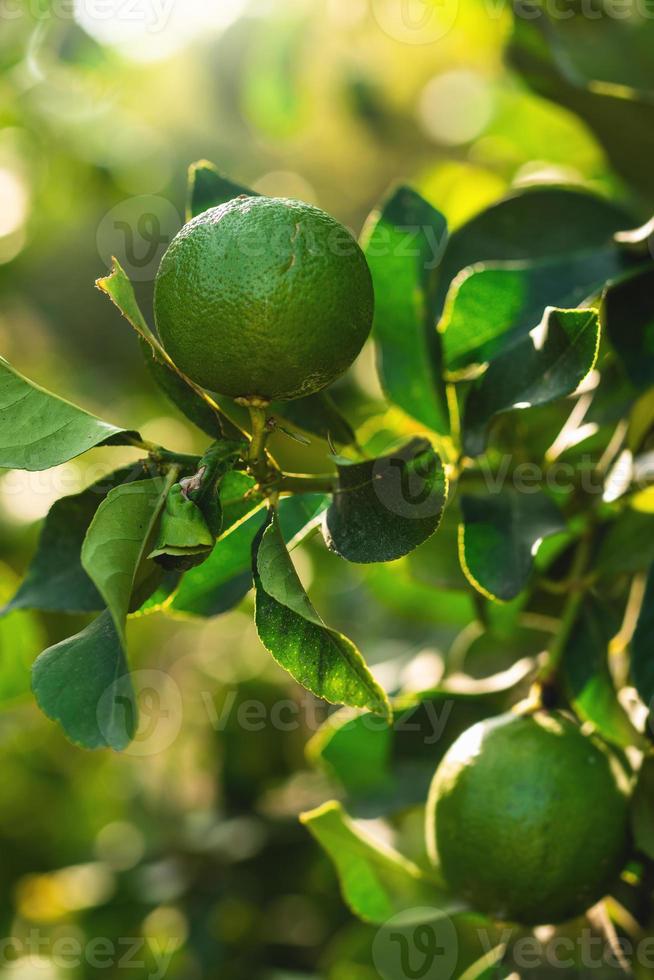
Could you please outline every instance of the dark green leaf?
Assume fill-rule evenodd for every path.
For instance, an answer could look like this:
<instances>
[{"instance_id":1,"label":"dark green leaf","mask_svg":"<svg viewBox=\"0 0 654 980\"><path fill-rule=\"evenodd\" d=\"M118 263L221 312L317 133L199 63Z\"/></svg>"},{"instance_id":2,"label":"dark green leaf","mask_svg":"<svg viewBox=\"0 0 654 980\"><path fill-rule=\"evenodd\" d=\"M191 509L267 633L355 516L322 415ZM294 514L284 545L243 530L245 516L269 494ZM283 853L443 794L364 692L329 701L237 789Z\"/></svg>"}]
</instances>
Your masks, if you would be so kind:
<instances>
[{"instance_id":1,"label":"dark green leaf","mask_svg":"<svg viewBox=\"0 0 654 980\"><path fill-rule=\"evenodd\" d=\"M634 685L642 701L650 710L654 707L652 703L654 698L654 658L652 650L654 631L654 565L649 573L644 597L636 629L632 640L631 657L631 674Z\"/></svg>"},{"instance_id":2,"label":"dark green leaf","mask_svg":"<svg viewBox=\"0 0 654 980\"><path fill-rule=\"evenodd\" d=\"M14 370L4 359L0 357L0 468L11 468L35 471L48 469L74 458L99 445L127 445L139 435L111 425L37 386Z\"/></svg>"},{"instance_id":3,"label":"dark green leaf","mask_svg":"<svg viewBox=\"0 0 654 980\"><path fill-rule=\"evenodd\" d=\"M430 537L439 526L447 494L447 481L441 460L426 439L416 439L390 455L360 463L339 463L338 468L338 484L324 523L324 537L329 548L349 561L364 563L395 560L407 554Z\"/></svg>"},{"instance_id":4,"label":"dark green leaf","mask_svg":"<svg viewBox=\"0 0 654 980\"><path fill-rule=\"evenodd\" d=\"M650 266L647 270L617 282L606 291L603 310L604 320L610 341L620 357L630 379L636 386L644 388L654 384L654 267Z\"/></svg>"},{"instance_id":5,"label":"dark green leaf","mask_svg":"<svg viewBox=\"0 0 654 980\"><path fill-rule=\"evenodd\" d=\"M394 915L415 910L430 911L430 919L436 919L439 914L446 916L463 910L465 906L450 896L436 877L425 872L391 848L367 836L354 825L338 802L331 801L314 810L302 814L300 818L333 861L338 874L344 899L354 914L364 921L381 925Z\"/></svg>"},{"instance_id":6,"label":"dark green leaf","mask_svg":"<svg viewBox=\"0 0 654 980\"><path fill-rule=\"evenodd\" d=\"M613 245L613 235L631 222L628 213L610 201L582 189L553 186L533 186L513 191L510 195L478 214L451 235L439 272L439 310L443 304L452 280L463 270L478 263L515 262L533 262L545 259L561 260L563 256L596 249L610 249Z\"/></svg>"},{"instance_id":7,"label":"dark green leaf","mask_svg":"<svg viewBox=\"0 0 654 980\"><path fill-rule=\"evenodd\" d=\"M188 188L187 221L194 218L211 208L218 206L241 195L250 196L258 196L255 192L222 176L214 165L206 160L202 160L191 165L189 169Z\"/></svg>"},{"instance_id":8,"label":"dark green leaf","mask_svg":"<svg viewBox=\"0 0 654 980\"><path fill-rule=\"evenodd\" d=\"M96 280L96 286L105 293L137 333L141 341L141 347L154 378L165 393L190 421L215 438L223 435L240 436L240 431L222 412L213 398L187 378L176 366L148 325L137 302L132 284L118 261L114 257L111 272L107 277Z\"/></svg>"},{"instance_id":9,"label":"dark green leaf","mask_svg":"<svg viewBox=\"0 0 654 980\"><path fill-rule=\"evenodd\" d=\"M409 187L399 187L383 205L380 213L373 212L363 233L364 248L373 279L375 298L374 336L377 344L381 382L388 399L423 424L442 434L449 432L449 416L442 376L442 361L439 336L434 327L436 310L434 293L438 267L446 240L447 230L444 217Z\"/></svg>"},{"instance_id":10,"label":"dark green leaf","mask_svg":"<svg viewBox=\"0 0 654 980\"><path fill-rule=\"evenodd\" d=\"M370 673L360 653L353 643L341 634L325 626L311 604L296 573L280 531L278 518L271 512L265 529L255 544L254 555L256 595L256 625L262 643L278 663L292 675L297 682L317 696L330 702L369 709L384 716L389 716L390 708L387 697Z\"/></svg>"},{"instance_id":11,"label":"dark green leaf","mask_svg":"<svg viewBox=\"0 0 654 980\"><path fill-rule=\"evenodd\" d=\"M592 310L560 310L547 308L540 324L512 349L493 360L484 376L472 384L464 412L464 446L468 455L475 456L483 452L486 444L486 430L493 417L510 410L522 409L544 404L573 393L592 369L597 357L600 333L598 314Z\"/></svg>"},{"instance_id":12,"label":"dark green leaf","mask_svg":"<svg viewBox=\"0 0 654 980\"><path fill-rule=\"evenodd\" d=\"M342 447L356 445L356 436L348 421L342 415L329 394L322 392L286 403L271 403L270 413L288 421L299 429Z\"/></svg>"},{"instance_id":13,"label":"dark green leaf","mask_svg":"<svg viewBox=\"0 0 654 980\"><path fill-rule=\"evenodd\" d=\"M522 493L507 489L496 494L484 496L462 496L461 501L462 521L459 538L460 559L465 574L478 591L491 598L507 601L516 597L526 586L531 573L535 554L542 540L565 529L565 523L558 507L542 492Z\"/></svg>"},{"instance_id":14,"label":"dark green leaf","mask_svg":"<svg viewBox=\"0 0 654 980\"><path fill-rule=\"evenodd\" d=\"M17 609L34 609L75 613L95 612L102 610L105 604L93 583L81 565L81 548L90 523L100 504L114 487L144 477L146 471L143 461L103 477L80 493L60 499L51 508L45 520L36 552L25 578L12 600L2 612L10 612Z\"/></svg>"},{"instance_id":15,"label":"dark green leaf","mask_svg":"<svg viewBox=\"0 0 654 980\"><path fill-rule=\"evenodd\" d=\"M638 851L654 861L654 822L651 817L654 810L654 757L649 755L644 758L633 795L631 811L631 821L634 843Z\"/></svg>"},{"instance_id":16,"label":"dark green leaf","mask_svg":"<svg viewBox=\"0 0 654 980\"><path fill-rule=\"evenodd\" d=\"M621 271L620 253L614 245L603 248L530 263L513 263L476 265L463 270L452 283L439 329L443 332L443 342L447 369L452 372L458 372L493 359L502 351L515 346L542 318L545 307L554 305L566 309L577 307L599 293L607 281Z\"/></svg>"},{"instance_id":17,"label":"dark green leaf","mask_svg":"<svg viewBox=\"0 0 654 980\"><path fill-rule=\"evenodd\" d=\"M596 600L585 599L581 613L564 650L563 667L563 676L569 698L579 718L583 721L592 723L604 739L624 748L642 743L641 737L633 726L621 705L609 670L608 657L609 643L618 631L620 624L610 609L603 608Z\"/></svg>"},{"instance_id":18,"label":"dark green leaf","mask_svg":"<svg viewBox=\"0 0 654 980\"><path fill-rule=\"evenodd\" d=\"M123 642L125 622L140 567L146 554L149 540L170 488L169 479L153 478L122 485L114 488L100 505L88 529L81 551L82 565L102 596L113 617L117 632Z\"/></svg>"},{"instance_id":19,"label":"dark green leaf","mask_svg":"<svg viewBox=\"0 0 654 980\"><path fill-rule=\"evenodd\" d=\"M69 739L86 748L111 747L119 752L128 745L136 731L137 707L121 641L108 609L80 633L55 645L42 653L34 663L32 684L36 699L45 714L61 724Z\"/></svg>"}]
</instances>

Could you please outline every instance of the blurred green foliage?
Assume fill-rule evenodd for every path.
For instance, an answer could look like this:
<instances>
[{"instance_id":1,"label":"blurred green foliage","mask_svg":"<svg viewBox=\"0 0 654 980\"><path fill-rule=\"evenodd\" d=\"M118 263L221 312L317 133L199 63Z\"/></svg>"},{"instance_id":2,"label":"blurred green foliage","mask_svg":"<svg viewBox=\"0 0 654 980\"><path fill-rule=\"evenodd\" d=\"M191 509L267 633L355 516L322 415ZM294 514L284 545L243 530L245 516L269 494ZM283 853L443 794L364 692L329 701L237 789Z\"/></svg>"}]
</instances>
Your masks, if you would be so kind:
<instances>
[{"instance_id":1,"label":"blurred green foliage","mask_svg":"<svg viewBox=\"0 0 654 980\"><path fill-rule=\"evenodd\" d=\"M605 153L585 124L556 102L552 85L532 91L503 65L512 17L503 5L467 0L445 31L452 3L439 4L443 31L402 25L382 2L171 3L166 28L121 19L120 3L111 18L94 16L92 2L0 4L0 350L20 371L120 425L137 425L144 436L183 451L199 451L198 434L170 408L149 377L136 339L92 285L108 268L113 250L137 280L140 303L149 311L155 261L183 220L187 163L200 157L215 160L226 173L261 192L314 201L358 232L365 216L394 181L408 181L457 226L513 186L558 180L582 184L640 207L641 198L610 171ZM328 777L311 771L303 750L326 712L275 666L258 644L247 597L243 608L208 622L149 615L130 621L135 671L155 671L142 677L142 725L152 724L171 703L178 707L157 744L146 738L123 756L77 750L39 713L28 694L32 655L70 633L71 617L16 612L0 624L0 743L3 783L0 793L0 925L15 944L1 949L0 978L155 977L165 964L167 978L368 980L378 975L370 957L374 929L352 923L342 904L332 868L297 821L297 813L323 801ZM470 631L472 600L456 561L455 524L446 517L439 536L399 563L362 572L312 541L293 557L321 612L359 644L387 687L425 689L437 683L447 659L465 657L467 671L483 675L509 666L517 657L498 625L479 644ZM34 548L37 525L55 499L88 485L109 467L97 453L44 474L6 472L0 478L0 589L8 599ZM358 435L372 445L384 430L411 435L416 431L383 407L369 350L337 390L355 423L373 415ZM395 821L405 851L421 862L421 828L413 807ZM299 448L276 434L273 452L291 470ZM536 652L541 633L522 635L523 654ZM301 449L303 468L320 459L322 448ZM136 458L127 448L112 456L112 466Z\"/></svg>"}]
</instances>

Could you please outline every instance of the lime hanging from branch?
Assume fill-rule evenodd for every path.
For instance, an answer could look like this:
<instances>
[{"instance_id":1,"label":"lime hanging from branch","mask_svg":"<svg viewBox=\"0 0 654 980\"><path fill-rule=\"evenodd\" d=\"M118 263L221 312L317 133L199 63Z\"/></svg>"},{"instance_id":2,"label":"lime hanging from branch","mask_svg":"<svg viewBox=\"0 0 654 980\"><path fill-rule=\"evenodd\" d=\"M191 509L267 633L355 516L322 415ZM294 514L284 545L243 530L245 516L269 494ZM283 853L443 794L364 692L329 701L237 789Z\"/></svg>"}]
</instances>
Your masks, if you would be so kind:
<instances>
[{"instance_id":1,"label":"lime hanging from branch","mask_svg":"<svg viewBox=\"0 0 654 980\"><path fill-rule=\"evenodd\" d=\"M196 217L181 230L165 253L156 279L154 305L161 340L178 367L195 382L215 392L250 402L293 399L320 391L339 377L355 360L371 329L374 302L371 277L364 255L352 235L332 217L317 208L298 201L260 197L239 197Z\"/></svg>"}]
</instances>

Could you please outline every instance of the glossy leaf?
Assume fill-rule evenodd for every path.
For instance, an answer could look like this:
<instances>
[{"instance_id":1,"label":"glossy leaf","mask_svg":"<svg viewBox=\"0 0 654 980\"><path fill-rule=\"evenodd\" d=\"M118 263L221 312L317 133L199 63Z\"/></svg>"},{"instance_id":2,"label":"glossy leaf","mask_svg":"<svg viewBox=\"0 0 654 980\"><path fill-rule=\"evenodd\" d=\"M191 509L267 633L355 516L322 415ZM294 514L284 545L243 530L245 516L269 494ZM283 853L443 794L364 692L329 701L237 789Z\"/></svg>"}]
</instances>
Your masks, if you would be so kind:
<instances>
[{"instance_id":1,"label":"glossy leaf","mask_svg":"<svg viewBox=\"0 0 654 980\"><path fill-rule=\"evenodd\" d=\"M558 258L527 263L477 264L462 271L452 283L439 329L443 334L443 344L447 369L451 372L459 372L491 360L502 351L513 347L541 320L546 306L573 308L583 304L600 292L609 279L619 274L624 264L615 245Z\"/></svg>"},{"instance_id":2,"label":"glossy leaf","mask_svg":"<svg viewBox=\"0 0 654 980\"><path fill-rule=\"evenodd\" d=\"M13 369L6 360L0 357L0 468L12 468L33 471L45 470L77 457L97 445L128 445L138 434L111 425L36 385Z\"/></svg>"},{"instance_id":3,"label":"glossy leaf","mask_svg":"<svg viewBox=\"0 0 654 980\"><path fill-rule=\"evenodd\" d=\"M113 488L99 507L89 527L82 548L82 565L102 596L112 615L119 636L124 643L125 620L128 612L140 565L147 551L148 543L169 490L169 484L161 478L152 478Z\"/></svg>"},{"instance_id":4,"label":"glossy leaf","mask_svg":"<svg viewBox=\"0 0 654 980\"><path fill-rule=\"evenodd\" d=\"M645 593L631 647L631 678L643 703L651 710L654 706L654 657L652 653L652 646L654 634L654 565L649 572Z\"/></svg>"},{"instance_id":5,"label":"glossy leaf","mask_svg":"<svg viewBox=\"0 0 654 980\"><path fill-rule=\"evenodd\" d=\"M592 723L604 739L623 748L642 745L642 739L631 723L619 700L609 669L608 658L609 643L618 631L620 623L609 609L603 608L596 600L586 599L576 624L565 647L563 661L563 677L567 692L576 713L581 720Z\"/></svg>"},{"instance_id":6,"label":"glossy leaf","mask_svg":"<svg viewBox=\"0 0 654 980\"><path fill-rule=\"evenodd\" d=\"M105 604L81 563L81 548L90 523L99 506L113 488L122 484L143 478L146 472L144 463L140 462L103 477L80 493L59 499L51 508L45 520L35 555L29 567L25 578L13 598L1 612L7 613L19 609L36 609L55 612L83 613L101 611Z\"/></svg>"},{"instance_id":7,"label":"glossy leaf","mask_svg":"<svg viewBox=\"0 0 654 980\"><path fill-rule=\"evenodd\" d=\"M127 746L135 734L137 719L137 707L121 641L112 617L108 609L81 632L51 647L39 656L33 665L32 684L37 702L46 715L61 724L68 738L87 749L109 747L119 751Z\"/></svg>"},{"instance_id":8,"label":"glossy leaf","mask_svg":"<svg viewBox=\"0 0 654 980\"><path fill-rule=\"evenodd\" d=\"M460 561L465 574L477 590L488 597L507 601L516 597L527 585L532 570L535 554L542 540L565 529L565 523L559 509L544 492L521 493L513 490L505 490L499 493L482 496L465 495L461 499L462 523L460 527L459 542Z\"/></svg>"},{"instance_id":9,"label":"glossy leaf","mask_svg":"<svg viewBox=\"0 0 654 980\"><path fill-rule=\"evenodd\" d=\"M449 430L449 418L446 397L441 375L442 361L439 336L435 330L435 281L447 234L446 219L416 192L407 187L399 187L383 205L379 213L373 211L362 237L366 257L372 273L375 295L374 335L377 346L381 383L389 400L415 419L439 433L446 434Z\"/></svg>"},{"instance_id":10,"label":"glossy leaf","mask_svg":"<svg viewBox=\"0 0 654 980\"><path fill-rule=\"evenodd\" d=\"M188 190L187 221L211 208L218 206L241 195L252 196L258 196L255 192L221 175L215 166L208 161L203 160L190 165L188 179Z\"/></svg>"},{"instance_id":11,"label":"glossy leaf","mask_svg":"<svg viewBox=\"0 0 654 980\"><path fill-rule=\"evenodd\" d=\"M496 416L508 411L542 405L573 393L592 369L597 358L600 333L598 314L592 310L560 310L547 308L540 324L513 349L502 354L492 362L483 377L473 383L464 411L464 446L468 455L477 456L485 450L487 427Z\"/></svg>"},{"instance_id":12,"label":"glossy leaf","mask_svg":"<svg viewBox=\"0 0 654 980\"><path fill-rule=\"evenodd\" d=\"M363 563L395 560L407 554L430 537L439 526L447 494L447 479L440 458L426 439L415 439L401 449L388 455L361 463L338 463L338 482L332 503L325 516L323 531L326 543L330 549L349 561Z\"/></svg>"},{"instance_id":13,"label":"glossy leaf","mask_svg":"<svg viewBox=\"0 0 654 980\"><path fill-rule=\"evenodd\" d=\"M380 925L398 913L419 909L429 909L431 919L452 914L463 910L465 906L450 896L439 881L391 848L366 835L354 825L338 802L331 801L314 810L301 814L300 819L328 854L336 868L345 902L356 915L365 922Z\"/></svg>"},{"instance_id":14,"label":"glossy leaf","mask_svg":"<svg viewBox=\"0 0 654 980\"><path fill-rule=\"evenodd\" d=\"M387 697L370 673L359 651L349 639L324 624L314 609L295 571L281 533L278 518L271 511L265 529L256 542L254 552L254 575L256 591L256 625L262 643L278 663L291 674L297 682L317 696L329 702L364 708L388 717L390 708Z\"/></svg>"},{"instance_id":15,"label":"glossy leaf","mask_svg":"<svg viewBox=\"0 0 654 980\"><path fill-rule=\"evenodd\" d=\"M654 268L650 266L646 270L613 284L606 292L603 309L604 320L609 338L620 358L631 381L638 387L644 388L654 384Z\"/></svg>"},{"instance_id":16,"label":"glossy leaf","mask_svg":"<svg viewBox=\"0 0 654 980\"><path fill-rule=\"evenodd\" d=\"M118 261L114 257L110 274L96 281L96 286L107 295L140 337L143 352L154 378L164 392L189 420L215 438L225 435L240 435L240 431L221 411L214 399L191 381L177 368L147 323L138 304L132 284Z\"/></svg>"}]
</instances>

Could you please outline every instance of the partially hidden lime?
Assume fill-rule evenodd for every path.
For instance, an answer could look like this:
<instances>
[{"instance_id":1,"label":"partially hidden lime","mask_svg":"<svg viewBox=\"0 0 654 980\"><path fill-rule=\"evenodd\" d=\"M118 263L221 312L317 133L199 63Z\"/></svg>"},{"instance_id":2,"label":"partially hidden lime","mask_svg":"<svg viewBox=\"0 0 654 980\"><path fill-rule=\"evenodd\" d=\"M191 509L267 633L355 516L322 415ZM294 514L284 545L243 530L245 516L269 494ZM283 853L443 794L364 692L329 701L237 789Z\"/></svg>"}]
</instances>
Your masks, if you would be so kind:
<instances>
[{"instance_id":1,"label":"partially hidden lime","mask_svg":"<svg viewBox=\"0 0 654 980\"><path fill-rule=\"evenodd\" d=\"M531 925L560 923L581 914L606 894L622 869L627 847L628 780L612 755L600 742L583 734L575 723L560 713L538 712L532 715L509 714L474 725L453 744L437 769L430 791L427 812L427 837L429 850L452 890L473 907L497 919Z\"/></svg>"}]
</instances>

